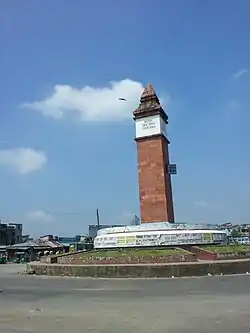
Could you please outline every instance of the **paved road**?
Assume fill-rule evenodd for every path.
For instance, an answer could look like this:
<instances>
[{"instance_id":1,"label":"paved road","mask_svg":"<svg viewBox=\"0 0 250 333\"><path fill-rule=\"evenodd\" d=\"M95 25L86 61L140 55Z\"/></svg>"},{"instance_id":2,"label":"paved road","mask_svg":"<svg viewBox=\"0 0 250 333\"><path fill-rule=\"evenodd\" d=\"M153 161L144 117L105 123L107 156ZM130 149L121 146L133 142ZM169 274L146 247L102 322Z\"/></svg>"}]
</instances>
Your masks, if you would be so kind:
<instances>
[{"instance_id":1,"label":"paved road","mask_svg":"<svg viewBox=\"0 0 250 333\"><path fill-rule=\"evenodd\" d=\"M222 333L250 333L250 275L230 277L209 277L199 278L136 280L103 280L72 278L55 278L18 275L15 272L24 270L22 266L4 265L0 267L0 316L0 327L2 333L22 333L27 332L44 333L50 331L64 333L84 332L99 333L185 333Z\"/></svg>"}]
</instances>

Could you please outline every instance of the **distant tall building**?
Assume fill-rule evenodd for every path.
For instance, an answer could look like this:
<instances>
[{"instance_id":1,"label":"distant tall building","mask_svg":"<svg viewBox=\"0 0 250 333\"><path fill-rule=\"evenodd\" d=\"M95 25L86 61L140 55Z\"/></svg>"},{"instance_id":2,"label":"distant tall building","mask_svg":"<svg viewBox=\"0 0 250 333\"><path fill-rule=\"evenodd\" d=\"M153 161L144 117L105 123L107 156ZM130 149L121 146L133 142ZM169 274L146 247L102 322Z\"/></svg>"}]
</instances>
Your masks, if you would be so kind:
<instances>
[{"instance_id":1,"label":"distant tall building","mask_svg":"<svg viewBox=\"0 0 250 333\"><path fill-rule=\"evenodd\" d=\"M158 222L165 221L174 222L174 214L173 199L171 181L171 174L176 173L176 165L169 165L169 153L168 148L169 142L166 129L168 122L168 116L161 106L158 98L152 86L149 83L145 88L140 99L140 105L133 113L135 123L136 133L135 140L137 144L138 174L141 223Z\"/></svg>"},{"instance_id":2,"label":"distant tall building","mask_svg":"<svg viewBox=\"0 0 250 333\"><path fill-rule=\"evenodd\" d=\"M9 222L7 223L1 223L1 220L0 223L0 245L10 245L17 244L21 242L22 242L22 224Z\"/></svg>"},{"instance_id":3,"label":"distant tall building","mask_svg":"<svg viewBox=\"0 0 250 333\"><path fill-rule=\"evenodd\" d=\"M7 245L7 224L5 224L1 223L1 220L0 223L0 245Z\"/></svg>"}]
</instances>

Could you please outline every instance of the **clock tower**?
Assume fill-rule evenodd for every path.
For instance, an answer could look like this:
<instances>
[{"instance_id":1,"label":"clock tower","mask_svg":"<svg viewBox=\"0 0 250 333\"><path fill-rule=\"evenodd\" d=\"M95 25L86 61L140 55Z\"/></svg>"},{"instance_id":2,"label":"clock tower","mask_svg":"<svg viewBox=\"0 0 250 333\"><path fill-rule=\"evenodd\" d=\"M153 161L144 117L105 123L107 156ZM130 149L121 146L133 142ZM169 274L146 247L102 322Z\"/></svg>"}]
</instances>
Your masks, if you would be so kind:
<instances>
[{"instance_id":1,"label":"clock tower","mask_svg":"<svg viewBox=\"0 0 250 333\"><path fill-rule=\"evenodd\" d=\"M138 174L141 223L160 222L174 222L174 213L171 180L171 174L176 174L176 165L169 165L169 155L168 146L170 142L167 137L166 125L168 124L168 117L161 106L158 98L152 86L149 83L143 90L140 100L140 105L133 113L135 124L135 129L136 133L135 140L137 144Z\"/></svg>"}]
</instances>

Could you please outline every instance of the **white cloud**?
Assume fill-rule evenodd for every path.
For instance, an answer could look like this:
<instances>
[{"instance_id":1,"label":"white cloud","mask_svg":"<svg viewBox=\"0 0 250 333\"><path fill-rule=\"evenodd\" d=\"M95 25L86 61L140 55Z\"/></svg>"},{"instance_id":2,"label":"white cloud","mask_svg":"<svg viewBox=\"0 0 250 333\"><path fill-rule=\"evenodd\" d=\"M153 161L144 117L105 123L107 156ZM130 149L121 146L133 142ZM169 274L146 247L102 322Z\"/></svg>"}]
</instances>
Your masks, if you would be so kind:
<instances>
[{"instance_id":1,"label":"white cloud","mask_svg":"<svg viewBox=\"0 0 250 333\"><path fill-rule=\"evenodd\" d=\"M195 200L194 203L196 206L201 206L199 207L207 208L211 207L211 204L209 202L200 200Z\"/></svg>"},{"instance_id":2,"label":"white cloud","mask_svg":"<svg viewBox=\"0 0 250 333\"><path fill-rule=\"evenodd\" d=\"M248 74L249 72L249 70L247 69L242 69L238 71L232 75L233 79L235 79L237 81L243 77L244 76Z\"/></svg>"},{"instance_id":3,"label":"white cloud","mask_svg":"<svg viewBox=\"0 0 250 333\"><path fill-rule=\"evenodd\" d=\"M10 149L0 150L0 166L2 166L13 169L15 171L23 175L36 170L39 170L46 164L47 160L46 154L42 151L38 151L30 148L18 148L14 149Z\"/></svg>"},{"instance_id":4,"label":"white cloud","mask_svg":"<svg viewBox=\"0 0 250 333\"><path fill-rule=\"evenodd\" d=\"M33 210L35 211L31 211L26 214L27 219L32 222L45 223L50 223L54 222L54 217L48 213L45 212L41 210Z\"/></svg>"},{"instance_id":5,"label":"white cloud","mask_svg":"<svg viewBox=\"0 0 250 333\"><path fill-rule=\"evenodd\" d=\"M99 88L97 88L86 86L80 89L67 85L56 85L53 90L52 94L43 100L23 104L24 107L37 111L45 116L49 116L55 119L61 119L68 116L77 116L82 121L116 121L126 119L132 117L132 111L138 106L140 95L143 89L142 83L128 79L125 79L120 81L111 81L108 86ZM126 99L126 101L119 100L121 97Z\"/></svg>"}]
</instances>

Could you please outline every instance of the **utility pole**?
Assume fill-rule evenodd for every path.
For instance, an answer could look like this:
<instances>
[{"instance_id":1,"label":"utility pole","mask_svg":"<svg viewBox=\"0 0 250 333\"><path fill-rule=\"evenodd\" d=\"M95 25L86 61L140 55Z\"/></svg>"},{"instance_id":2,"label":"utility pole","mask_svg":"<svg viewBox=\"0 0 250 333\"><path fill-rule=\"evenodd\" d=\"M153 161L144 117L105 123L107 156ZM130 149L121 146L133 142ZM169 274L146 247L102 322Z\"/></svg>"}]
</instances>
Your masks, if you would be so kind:
<instances>
[{"instance_id":1,"label":"utility pole","mask_svg":"<svg viewBox=\"0 0 250 333\"><path fill-rule=\"evenodd\" d=\"M97 227L98 231L100 228L100 223L99 214L99 210L97 207L96 211L96 215Z\"/></svg>"}]
</instances>

